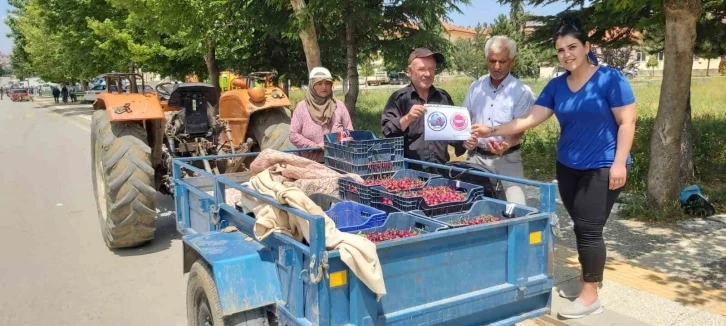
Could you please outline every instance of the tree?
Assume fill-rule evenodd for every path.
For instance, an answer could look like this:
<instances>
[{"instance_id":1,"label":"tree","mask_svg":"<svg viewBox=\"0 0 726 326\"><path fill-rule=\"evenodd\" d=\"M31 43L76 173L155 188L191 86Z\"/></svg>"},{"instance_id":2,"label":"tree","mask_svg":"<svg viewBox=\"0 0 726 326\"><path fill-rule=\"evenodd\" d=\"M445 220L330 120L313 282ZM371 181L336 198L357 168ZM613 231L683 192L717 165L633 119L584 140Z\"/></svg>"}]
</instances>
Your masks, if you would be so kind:
<instances>
[{"instance_id":1,"label":"tree","mask_svg":"<svg viewBox=\"0 0 726 326\"><path fill-rule=\"evenodd\" d=\"M709 76L710 64L711 59L716 59L726 54L726 1L722 0L705 0L703 3L703 12L697 26L697 31L698 39L695 50L696 55L707 60L707 65L706 76Z\"/></svg>"},{"instance_id":2,"label":"tree","mask_svg":"<svg viewBox=\"0 0 726 326\"><path fill-rule=\"evenodd\" d=\"M320 56L320 48L318 44L318 39L312 15L307 12L305 0L290 0L294 11L297 17L300 28L299 36L302 42L305 53L308 70L312 70L313 67L322 66Z\"/></svg>"},{"instance_id":3,"label":"tree","mask_svg":"<svg viewBox=\"0 0 726 326\"><path fill-rule=\"evenodd\" d=\"M482 26L478 25L475 29L476 33L474 37L470 39L457 39L454 44L454 49L451 56L453 68L472 78L476 79L484 75L488 72L488 66L484 50L488 36L485 34Z\"/></svg>"},{"instance_id":4,"label":"tree","mask_svg":"<svg viewBox=\"0 0 726 326\"><path fill-rule=\"evenodd\" d=\"M514 67L512 69L512 74L519 78L535 78L539 77L539 65L540 59L537 53L537 49L529 44L524 34L527 16L523 11L523 1L516 1L512 3L512 8L510 11L510 18L502 14L497 17L492 25L491 36L500 35L508 36L517 42L518 46L518 51Z\"/></svg>"},{"instance_id":5,"label":"tree","mask_svg":"<svg viewBox=\"0 0 726 326\"><path fill-rule=\"evenodd\" d=\"M659 63L658 59L656 55L649 55L648 60L646 64L647 68L651 68L651 77L654 76L654 70L657 66L658 68Z\"/></svg>"},{"instance_id":6,"label":"tree","mask_svg":"<svg viewBox=\"0 0 726 326\"><path fill-rule=\"evenodd\" d=\"M429 47L430 49L447 53L451 50L451 44L442 37L441 21L450 12L460 12L457 4L468 4L470 0L446 0L442 1L406 0L392 2L380 0L318 0L305 3L305 11L296 9L299 18L310 20L316 27L327 26L329 33L341 35L342 42L331 47L345 49L347 86L346 105L354 120L356 115L356 105L358 93L358 72L359 58L379 53L385 57L385 66L388 71L402 71L406 68L408 55L414 47ZM317 30L318 41L327 34ZM315 51L306 51L306 58L309 54L315 56ZM309 25L299 25L298 28L309 28ZM301 0L291 0L291 2L301 2ZM339 39L334 36L328 36L332 39ZM445 65L440 70L446 69Z\"/></svg>"},{"instance_id":7,"label":"tree","mask_svg":"<svg viewBox=\"0 0 726 326\"><path fill-rule=\"evenodd\" d=\"M679 179L671 176L678 175L681 162L681 140L683 132L684 119L689 106L693 53L696 40L696 25L700 16L701 4L700 0L666 0L664 7L665 21L665 61L659 106L659 110L654 125L654 132L651 142L651 151L652 155L648 176L648 184L647 195L650 201L657 207L664 207L671 204L678 195Z\"/></svg>"},{"instance_id":8,"label":"tree","mask_svg":"<svg viewBox=\"0 0 726 326\"><path fill-rule=\"evenodd\" d=\"M546 46L550 42L551 32L564 16L576 16L585 24L584 28L590 32L590 38L604 46L618 47L639 42L633 32L663 27L665 55L664 76L661 86L661 96L651 144L651 158L646 192L650 204L656 208L663 208L676 201L680 179L671 177L678 174L681 161L692 161L687 155L681 156L682 141L689 138L683 137L683 129L687 127L687 116L689 103L690 77L693 61L693 55L696 38L696 24L701 16L701 0L641 0L637 1L603 0L590 1L586 8L584 0L568 0L570 10L555 16L536 17L535 20L544 25L531 36L541 46ZM551 2L550 0L529 0L530 5L540 5ZM508 3L512 0L499 0L503 3Z\"/></svg>"},{"instance_id":9,"label":"tree","mask_svg":"<svg viewBox=\"0 0 726 326\"><path fill-rule=\"evenodd\" d=\"M635 61L631 60L633 48L629 46L617 48L602 48L602 62L607 64L611 67L616 68L620 70L624 70L633 68L638 65Z\"/></svg>"}]
</instances>

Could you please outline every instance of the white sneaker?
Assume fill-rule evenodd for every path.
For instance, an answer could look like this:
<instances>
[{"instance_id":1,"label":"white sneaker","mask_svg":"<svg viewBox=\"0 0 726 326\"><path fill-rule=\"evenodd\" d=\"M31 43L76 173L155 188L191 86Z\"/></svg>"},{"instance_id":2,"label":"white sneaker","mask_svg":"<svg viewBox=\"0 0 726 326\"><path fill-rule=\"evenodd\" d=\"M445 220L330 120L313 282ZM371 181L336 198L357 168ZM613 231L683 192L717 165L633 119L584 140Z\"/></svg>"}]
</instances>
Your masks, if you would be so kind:
<instances>
[{"instance_id":1,"label":"white sneaker","mask_svg":"<svg viewBox=\"0 0 726 326\"><path fill-rule=\"evenodd\" d=\"M602 306L599 299L590 305L585 305L583 301L578 298L560 310L559 315L565 318L572 319L576 319L585 317L591 315L595 314L599 314L603 312Z\"/></svg>"}]
</instances>

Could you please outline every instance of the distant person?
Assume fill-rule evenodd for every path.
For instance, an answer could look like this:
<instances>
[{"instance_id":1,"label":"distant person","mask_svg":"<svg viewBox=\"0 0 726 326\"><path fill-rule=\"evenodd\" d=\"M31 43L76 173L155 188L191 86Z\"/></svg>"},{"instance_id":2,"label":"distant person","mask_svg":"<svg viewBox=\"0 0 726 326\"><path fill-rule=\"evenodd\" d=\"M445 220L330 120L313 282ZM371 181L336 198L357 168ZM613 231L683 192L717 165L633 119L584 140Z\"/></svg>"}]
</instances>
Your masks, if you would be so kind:
<instances>
[{"instance_id":1,"label":"distant person","mask_svg":"<svg viewBox=\"0 0 726 326\"><path fill-rule=\"evenodd\" d=\"M59 103L59 99L61 92L56 86L52 86L51 88L53 97L54 97L55 103Z\"/></svg>"},{"instance_id":2,"label":"distant person","mask_svg":"<svg viewBox=\"0 0 726 326\"><path fill-rule=\"evenodd\" d=\"M330 133L344 132L353 130L352 122L348 110L343 102L333 98L333 77L327 68L317 67L310 72L309 79L309 87L304 100L299 102L294 111L290 126L290 142L298 148L305 148L324 147L324 135ZM324 156L322 151L299 152L300 156L319 162L323 162Z\"/></svg>"},{"instance_id":3,"label":"distant person","mask_svg":"<svg viewBox=\"0 0 726 326\"><path fill-rule=\"evenodd\" d=\"M69 91L69 95L72 103L75 103L77 100L76 90L75 86L70 86Z\"/></svg>"},{"instance_id":4,"label":"distant person","mask_svg":"<svg viewBox=\"0 0 726 326\"><path fill-rule=\"evenodd\" d=\"M68 99L68 87L67 89L66 85L62 85L61 94L63 102L63 103L67 103Z\"/></svg>"},{"instance_id":5,"label":"distant person","mask_svg":"<svg viewBox=\"0 0 726 326\"><path fill-rule=\"evenodd\" d=\"M0 100L3 100L5 92L5 89L2 87L0 87Z\"/></svg>"}]
</instances>

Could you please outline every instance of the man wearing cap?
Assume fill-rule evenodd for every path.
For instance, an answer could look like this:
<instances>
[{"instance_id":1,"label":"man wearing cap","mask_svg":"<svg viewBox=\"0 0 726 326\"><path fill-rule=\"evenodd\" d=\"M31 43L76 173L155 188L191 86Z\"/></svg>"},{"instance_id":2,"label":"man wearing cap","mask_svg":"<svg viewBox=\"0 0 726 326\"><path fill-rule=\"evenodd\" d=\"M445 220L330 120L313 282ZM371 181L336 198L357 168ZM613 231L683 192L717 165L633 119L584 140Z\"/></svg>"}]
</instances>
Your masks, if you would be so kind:
<instances>
[{"instance_id":1,"label":"man wearing cap","mask_svg":"<svg viewBox=\"0 0 726 326\"><path fill-rule=\"evenodd\" d=\"M469 109L473 124L480 124L493 127L506 123L514 119L527 115L535 100L534 94L529 87L510 73L515 61L517 50L517 42L506 36L494 36L487 41L484 49L488 64L489 73L472 83L467 93L464 105ZM523 133L512 136L471 139L464 144L465 148L471 151L470 162L488 167L502 175L520 178L524 178L524 174L520 150L520 144ZM520 204L526 205L524 192L519 184L503 181L502 183L508 201Z\"/></svg>"},{"instance_id":2,"label":"man wearing cap","mask_svg":"<svg viewBox=\"0 0 726 326\"><path fill-rule=\"evenodd\" d=\"M409 56L407 70L411 80L411 84L393 93L390 97L382 114L382 132L385 137L404 137L404 154L406 158L444 164L449 161L448 145L454 145L456 155L463 155L466 151L463 146L463 142L429 141L424 141L425 109L423 105L428 103L433 104L454 105L450 95L445 90L433 87L433 83L436 72L436 67L444 62L444 56L439 53L435 53L425 48L417 48ZM435 172L434 169L424 168L419 165L411 164L411 168Z\"/></svg>"}]
</instances>

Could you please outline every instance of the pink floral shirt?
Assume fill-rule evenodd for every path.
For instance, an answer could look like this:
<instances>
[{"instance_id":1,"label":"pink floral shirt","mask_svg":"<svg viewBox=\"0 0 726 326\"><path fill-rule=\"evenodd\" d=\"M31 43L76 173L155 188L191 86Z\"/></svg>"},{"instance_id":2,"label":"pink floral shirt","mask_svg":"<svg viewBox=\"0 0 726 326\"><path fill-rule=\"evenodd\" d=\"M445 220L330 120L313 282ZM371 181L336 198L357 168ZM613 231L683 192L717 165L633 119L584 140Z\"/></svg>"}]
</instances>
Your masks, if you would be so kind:
<instances>
[{"instance_id":1,"label":"pink floral shirt","mask_svg":"<svg viewBox=\"0 0 726 326\"><path fill-rule=\"evenodd\" d=\"M290 141L298 148L307 148L316 147L323 142L323 136L328 133L354 130L349 113L343 102L336 100L336 109L331 119L327 124L322 126L315 123L312 119L306 105L304 100L297 104L293 113L290 128ZM322 162L324 157L322 150L313 152L304 152L298 153L302 156L315 161Z\"/></svg>"}]
</instances>

